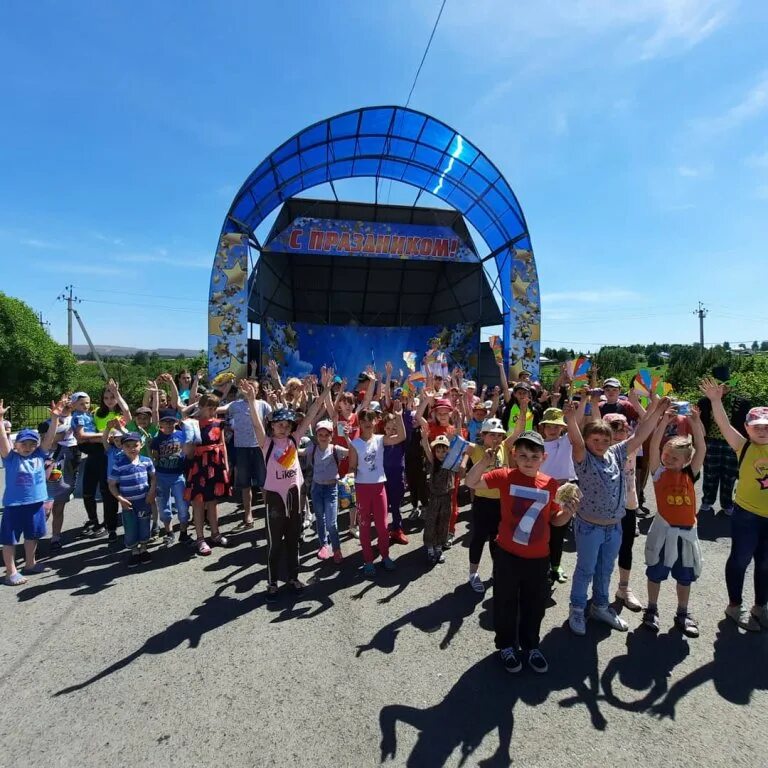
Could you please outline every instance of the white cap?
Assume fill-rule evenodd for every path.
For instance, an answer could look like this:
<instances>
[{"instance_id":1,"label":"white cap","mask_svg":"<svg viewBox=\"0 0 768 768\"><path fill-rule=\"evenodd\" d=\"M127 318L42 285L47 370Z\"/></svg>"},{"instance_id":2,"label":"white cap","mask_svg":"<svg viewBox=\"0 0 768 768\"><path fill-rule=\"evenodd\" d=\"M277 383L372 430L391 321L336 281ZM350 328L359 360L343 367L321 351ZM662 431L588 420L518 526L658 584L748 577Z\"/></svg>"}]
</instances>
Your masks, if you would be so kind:
<instances>
[{"instance_id":1,"label":"white cap","mask_svg":"<svg viewBox=\"0 0 768 768\"><path fill-rule=\"evenodd\" d=\"M379 402L377 401L371 401L369 406L369 410L371 410L375 412L381 412L381 406Z\"/></svg>"},{"instance_id":2,"label":"white cap","mask_svg":"<svg viewBox=\"0 0 768 768\"><path fill-rule=\"evenodd\" d=\"M494 418L489 418L484 421L481 427L481 433L487 433L506 434L506 430L503 428L501 420Z\"/></svg>"},{"instance_id":3,"label":"white cap","mask_svg":"<svg viewBox=\"0 0 768 768\"><path fill-rule=\"evenodd\" d=\"M82 398L90 397L88 393L83 391L79 391L72 394L69 401L73 404L78 400Z\"/></svg>"},{"instance_id":4,"label":"white cap","mask_svg":"<svg viewBox=\"0 0 768 768\"><path fill-rule=\"evenodd\" d=\"M315 432L321 430L326 430L332 434L334 430L334 426L332 420L322 420L317 423L315 428Z\"/></svg>"}]
</instances>

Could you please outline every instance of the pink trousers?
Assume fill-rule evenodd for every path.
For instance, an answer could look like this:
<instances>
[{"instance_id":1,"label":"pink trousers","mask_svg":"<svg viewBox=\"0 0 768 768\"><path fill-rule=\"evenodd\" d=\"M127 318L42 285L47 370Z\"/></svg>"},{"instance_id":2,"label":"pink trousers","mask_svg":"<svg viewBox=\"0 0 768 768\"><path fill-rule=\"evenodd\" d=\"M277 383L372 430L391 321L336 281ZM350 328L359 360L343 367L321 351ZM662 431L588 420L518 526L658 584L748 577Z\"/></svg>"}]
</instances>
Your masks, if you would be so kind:
<instances>
[{"instance_id":1,"label":"pink trousers","mask_svg":"<svg viewBox=\"0 0 768 768\"><path fill-rule=\"evenodd\" d=\"M389 534L387 524L387 500L385 483L365 484L356 483L355 487L358 515L359 535L365 563L371 563L375 559L371 541L371 521L375 524L377 536L378 551L383 558L387 558L389 554Z\"/></svg>"}]
</instances>

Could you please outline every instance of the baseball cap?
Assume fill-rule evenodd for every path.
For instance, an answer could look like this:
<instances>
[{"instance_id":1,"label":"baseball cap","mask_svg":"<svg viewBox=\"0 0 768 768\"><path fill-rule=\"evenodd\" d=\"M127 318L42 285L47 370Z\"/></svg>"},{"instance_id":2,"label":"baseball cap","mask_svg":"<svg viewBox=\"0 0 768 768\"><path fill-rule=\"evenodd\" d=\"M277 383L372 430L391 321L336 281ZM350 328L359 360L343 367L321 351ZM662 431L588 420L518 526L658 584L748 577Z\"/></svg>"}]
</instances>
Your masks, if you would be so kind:
<instances>
[{"instance_id":1,"label":"baseball cap","mask_svg":"<svg viewBox=\"0 0 768 768\"><path fill-rule=\"evenodd\" d=\"M21 430L16 434L15 442L30 441L40 444L41 440L39 432L34 429L26 428Z\"/></svg>"},{"instance_id":2,"label":"baseball cap","mask_svg":"<svg viewBox=\"0 0 768 768\"><path fill-rule=\"evenodd\" d=\"M169 420L174 421L178 421L178 415L176 411L172 409L164 409L159 412L159 421L164 421Z\"/></svg>"},{"instance_id":3,"label":"baseball cap","mask_svg":"<svg viewBox=\"0 0 768 768\"><path fill-rule=\"evenodd\" d=\"M334 384L338 384L342 383L343 380L342 380L341 376L337 375L333 377L332 382Z\"/></svg>"},{"instance_id":4,"label":"baseball cap","mask_svg":"<svg viewBox=\"0 0 768 768\"><path fill-rule=\"evenodd\" d=\"M433 448L439 445L450 448L450 442L448 438L444 435L439 435L430 444Z\"/></svg>"},{"instance_id":5,"label":"baseball cap","mask_svg":"<svg viewBox=\"0 0 768 768\"><path fill-rule=\"evenodd\" d=\"M506 431L503 427L501 420L494 418L489 418L484 421L481 427L481 433L487 433L506 434Z\"/></svg>"},{"instance_id":6,"label":"baseball cap","mask_svg":"<svg viewBox=\"0 0 768 768\"><path fill-rule=\"evenodd\" d=\"M621 382L616 378L612 377L604 380L603 387L612 387L621 388Z\"/></svg>"},{"instance_id":7,"label":"baseball cap","mask_svg":"<svg viewBox=\"0 0 768 768\"><path fill-rule=\"evenodd\" d=\"M563 411L558 408L552 407L545 410L541 420L539 423L543 425L548 425L567 426L563 416Z\"/></svg>"},{"instance_id":8,"label":"baseball cap","mask_svg":"<svg viewBox=\"0 0 768 768\"><path fill-rule=\"evenodd\" d=\"M450 401L444 398L436 400L433 407L434 411L435 410L443 408L446 409L453 410L453 407Z\"/></svg>"},{"instance_id":9,"label":"baseball cap","mask_svg":"<svg viewBox=\"0 0 768 768\"><path fill-rule=\"evenodd\" d=\"M78 400L82 398L90 397L88 393L83 391L79 391L72 394L70 398L71 405L73 404Z\"/></svg>"},{"instance_id":10,"label":"baseball cap","mask_svg":"<svg viewBox=\"0 0 768 768\"><path fill-rule=\"evenodd\" d=\"M145 406L141 406L135 409L135 413L140 414L146 414L151 415L153 410L149 407Z\"/></svg>"},{"instance_id":11,"label":"baseball cap","mask_svg":"<svg viewBox=\"0 0 768 768\"><path fill-rule=\"evenodd\" d=\"M747 426L768 425L768 407L753 407L748 413L745 422Z\"/></svg>"},{"instance_id":12,"label":"baseball cap","mask_svg":"<svg viewBox=\"0 0 768 768\"><path fill-rule=\"evenodd\" d=\"M134 432L130 432L122 435L122 440L123 444L127 442L136 442L140 443L142 439L138 433Z\"/></svg>"},{"instance_id":13,"label":"baseball cap","mask_svg":"<svg viewBox=\"0 0 768 768\"><path fill-rule=\"evenodd\" d=\"M476 382L469 380L465 380L462 384L461 389L465 392L470 389L475 390L477 389Z\"/></svg>"},{"instance_id":14,"label":"baseball cap","mask_svg":"<svg viewBox=\"0 0 768 768\"><path fill-rule=\"evenodd\" d=\"M488 404L479 398L474 398L472 406L473 410L478 409L488 410Z\"/></svg>"},{"instance_id":15,"label":"baseball cap","mask_svg":"<svg viewBox=\"0 0 768 768\"><path fill-rule=\"evenodd\" d=\"M517 381L513 387L513 391L518 390L524 390L530 393L531 387L527 382L523 381Z\"/></svg>"},{"instance_id":16,"label":"baseball cap","mask_svg":"<svg viewBox=\"0 0 768 768\"><path fill-rule=\"evenodd\" d=\"M377 401L371 401L369 405L369 410L373 411L377 413L381 413L381 404Z\"/></svg>"},{"instance_id":17,"label":"baseball cap","mask_svg":"<svg viewBox=\"0 0 768 768\"><path fill-rule=\"evenodd\" d=\"M322 420L317 423L315 430L317 432L321 430L325 430L331 433L334 431L334 426L332 420Z\"/></svg>"},{"instance_id":18,"label":"baseball cap","mask_svg":"<svg viewBox=\"0 0 768 768\"><path fill-rule=\"evenodd\" d=\"M531 430L526 430L520 434L520 435L514 442L515 445L522 441L530 442L542 448L545 448L545 444L542 436L538 432Z\"/></svg>"}]
</instances>

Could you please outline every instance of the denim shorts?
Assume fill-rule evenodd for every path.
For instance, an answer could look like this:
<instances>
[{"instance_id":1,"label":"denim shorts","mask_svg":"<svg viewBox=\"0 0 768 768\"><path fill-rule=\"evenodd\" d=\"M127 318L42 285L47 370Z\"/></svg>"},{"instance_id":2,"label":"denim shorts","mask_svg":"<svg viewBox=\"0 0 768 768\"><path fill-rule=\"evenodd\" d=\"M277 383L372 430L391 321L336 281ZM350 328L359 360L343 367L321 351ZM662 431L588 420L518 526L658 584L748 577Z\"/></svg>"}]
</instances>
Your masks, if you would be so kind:
<instances>
[{"instance_id":1,"label":"denim shorts","mask_svg":"<svg viewBox=\"0 0 768 768\"><path fill-rule=\"evenodd\" d=\"M658 562L654 565L646 567L646 576L649 581L656 583L660 583L666 580L671 573L673 579L682 586L690 586L696 579L693 567L683 567L682 558L682 549L683 543L682 539L678 539L678 555L676 560L671 568L664 565L665 556L663 546L660 553Z\"/></svg>"},{"instance_id":2,"label":"denim shorts","mask_svg":"<svg viewBox=\"0 0 768 768\"><path fill-rule=\"evenodd\" d=\"M19 543L23 534L25 540L38 540L46 536L46 519L44 505L39 503L5 506L0 523L0 545L14 546Z\"/></svg>"}]
</instances>

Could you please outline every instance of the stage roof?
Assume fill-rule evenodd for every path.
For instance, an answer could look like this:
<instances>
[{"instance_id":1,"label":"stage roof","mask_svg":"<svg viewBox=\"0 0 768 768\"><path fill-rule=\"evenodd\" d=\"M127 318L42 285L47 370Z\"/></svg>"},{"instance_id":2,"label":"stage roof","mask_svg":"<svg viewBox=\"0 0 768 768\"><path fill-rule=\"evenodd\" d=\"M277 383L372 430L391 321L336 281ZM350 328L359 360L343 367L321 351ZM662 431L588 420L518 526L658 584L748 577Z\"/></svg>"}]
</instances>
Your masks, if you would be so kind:
<instances>
[{"instance_id":1,"label":"stage roof","mask_svg":"<svg viewBox=\"0 0 768 768\"><path fill-rule=\"evenodd\" d=\"M271 211L304 189L350 177L371 177L398 180L427 191L446 202L466 217L482 236L494 257L516 244L521 248L530 248L527 226L520 206L513 192L495 165L461 134L428 115L406 108L389 106L364 108L337 115L309 126L285 142L257 167L242 186L231 206L228 217L231 223L243 231L252 233Z\"/></svg>"}]
</instances>

